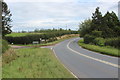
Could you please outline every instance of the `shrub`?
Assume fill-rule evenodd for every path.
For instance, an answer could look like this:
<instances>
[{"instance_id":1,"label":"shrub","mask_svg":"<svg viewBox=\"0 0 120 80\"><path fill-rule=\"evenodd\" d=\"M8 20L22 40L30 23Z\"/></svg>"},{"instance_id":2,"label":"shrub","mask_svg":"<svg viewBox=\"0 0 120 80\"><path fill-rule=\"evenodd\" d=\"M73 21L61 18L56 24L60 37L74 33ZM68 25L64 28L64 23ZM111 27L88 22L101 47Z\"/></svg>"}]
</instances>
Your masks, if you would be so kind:
<instances>
[{"instance_id":1,"label":"shrub","mask_svg":"<svg viewBox=\"0 0 120 80\"><path fill-rule=\"evenodd\" d=\"M9 47L7 41L3 40L2 41L2 53L4 53L7 49L8 51Z\"/></svg>"},{"instance_id":2,"label":"shrub","mask_svg":"<svg viewBox=\"0 0 120 80\"><path fill-rule=\"evenodd\" d=\"M94 32L93 30L91 34L95 36L96 37L101 37L102 35L102 31L100 31L94 30Z\"/></svg>"},{"instance_id":3,"label":"shrub","mask_svg":"<svg viewBox=\"0 0 120 80\"><path fill-rule=\"evenodd\" d=\"M95 38L93 42L94 44L100 46L104 46L105 42L105 39L100 37L96 38Z\"/></svg>"},{"instance_id":4,"label":"shrub","mask_svg":"<svg viewBox=\"0 0 120 80\"><path fill-rule=\"evenodd\" d=\"M93 40L96 38L94 36L87 34L86 34L84 38L84 43L89 44L89 43L93 43Z\"/></svg>"},{"instance_id":5,"label":"shrub","mask_svg":"<svg viewBox=\"0 0 120 80\"><path fill-rule=\"evenodd\" d=\"M116 37L118 38L110 38L106 39L105 45L108 46L112 46L118 48L120 48L119 43L120 45L120 37Z\"/></svg>"}]
</instances>

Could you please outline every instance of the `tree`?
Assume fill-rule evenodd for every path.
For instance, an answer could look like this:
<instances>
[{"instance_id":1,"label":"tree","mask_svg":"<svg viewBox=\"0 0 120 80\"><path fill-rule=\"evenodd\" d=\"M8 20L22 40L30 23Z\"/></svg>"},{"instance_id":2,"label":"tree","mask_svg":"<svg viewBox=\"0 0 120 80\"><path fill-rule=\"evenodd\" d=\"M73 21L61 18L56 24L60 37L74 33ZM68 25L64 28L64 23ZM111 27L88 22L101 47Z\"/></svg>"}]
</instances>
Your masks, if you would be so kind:
<instances>
[{"instance_id":1,"label":"tree","mask_svg":"<svg viewBox=\"0 0 120 80\"><path fill-rule=\"evenodd\" d=\"M101 25L103 25L102 22L102 15L100 11L99 12L99 7L97 7L95 13L93 13L92 19L91 30L96 30L100 31L101 29Z\"/></svg>"},{"instance_id":2,"label":"tree","mask_svg":"<svg viewBox=\"0 0 120 80\"><path fill-rule=\"evenodd\" d=\"M2 37L3 37L7 34L11 33L12 31L10 28L12 27L10 23L11 22L12 22L11 16L13 15L11 14L9 8L8 10L8 5L4 2L2 2Z\"/></svg>"},{"instance_id":3,"label":"tree","mask_svg":"<svg viewBox=\"0 0 120 80\"><path fill-rule=\"evenodd\" d=\"M34 31L35 32L40 32L40 30L36 28Z\"/></svg>"},{"instance_id":4,"label":"tree","mask_svg":"<svg viewBox=\"0 0 120 80\"><path fill-rule=\"evenodd\" d=\"M103 19L104 23L103 21L104 27L103 33L104 37L115 37L120 36L119 34L118 36L120 29L119 22L118 18L114 12L112 10L112 13L107 12L104 16Z\"/></svg>"},{"instance_id":5,"label":"tree","mask_svg":"<svg viewBox=\"0 0 120 80\"><path fill-rule=\"evenodd\" d=\"M83 22L79 24L80 37L83 37L87 34L89 34L92 21L93 20L87 19L89 20L86 20Z\"/></svg>"}]
</instances>

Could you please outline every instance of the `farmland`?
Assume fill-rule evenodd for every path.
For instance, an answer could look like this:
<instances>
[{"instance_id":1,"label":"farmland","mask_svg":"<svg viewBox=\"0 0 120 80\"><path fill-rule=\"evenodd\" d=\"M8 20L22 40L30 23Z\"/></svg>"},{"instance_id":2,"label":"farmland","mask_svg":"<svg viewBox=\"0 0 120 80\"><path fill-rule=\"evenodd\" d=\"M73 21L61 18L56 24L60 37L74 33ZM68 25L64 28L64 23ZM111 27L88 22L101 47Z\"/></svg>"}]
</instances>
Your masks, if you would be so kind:
<instances>
[{"instance_id":1,"label":"farmland","mask_svg":"<svg viewBox=\"0 0 120 80\"><path fill-rule=\"evenodd\" d=\"M5 36L17 37L29 35L39 34L43 34L41 33L10 33L12 34L8 34Z\"/></svg>"}]
</instances>

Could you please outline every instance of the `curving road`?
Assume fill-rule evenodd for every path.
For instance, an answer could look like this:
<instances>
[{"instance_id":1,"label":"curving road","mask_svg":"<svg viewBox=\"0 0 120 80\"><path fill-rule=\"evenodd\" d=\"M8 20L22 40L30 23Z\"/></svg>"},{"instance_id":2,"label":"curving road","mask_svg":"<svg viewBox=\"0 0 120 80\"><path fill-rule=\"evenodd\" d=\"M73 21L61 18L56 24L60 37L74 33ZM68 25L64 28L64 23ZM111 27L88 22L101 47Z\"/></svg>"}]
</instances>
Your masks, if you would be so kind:
<instances>
[{"instance_id":1,"label":"curving road","mask_svg":"<svg viewBox=\"0 0 120 80\"><path fill-rule=\"evenodd\" d=\"M76 76L79 78L118 78L118 70L120 67L119 65L118 67L118 58L105 55L104 55L94 52L81 48L77 43L80 38L71 38L73 39L69 39L62 42L54 46L53 51L54 49L55 54L65 67L69 70Z\"/></svg>"}]
</instances>

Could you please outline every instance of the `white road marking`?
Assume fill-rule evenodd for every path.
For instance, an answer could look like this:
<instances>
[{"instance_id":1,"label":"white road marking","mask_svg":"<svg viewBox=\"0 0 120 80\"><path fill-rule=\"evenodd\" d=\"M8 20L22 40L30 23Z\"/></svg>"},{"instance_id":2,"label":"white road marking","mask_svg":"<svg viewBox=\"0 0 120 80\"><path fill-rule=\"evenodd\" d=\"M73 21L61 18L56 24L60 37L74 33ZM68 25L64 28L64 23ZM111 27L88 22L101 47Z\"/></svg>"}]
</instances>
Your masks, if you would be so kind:
<instances>
[{"instance_id":1,"label":"white road marking","mask_svg":"<svg viewBox=\"0 0 120 80\"><path fill-rule=\"evenodd\" d=\"M56 57L63 66L71 73L74 77L78 79L78 77L73 73L63 64L61 62L57 56L53 48L53 51Z\"/></svg>"},{"instance_id":2,"label":"white road marking","mask_svg":"<svg viewBox=\"0 0 120 80\"><path fill-rule=\"evenodd\" d=\"M107 57L116 59L117 57L105 55L103 54L99 54L95 53L95 54ZM83 48L81 46L78 47Z\"/></svg>"},{"instance_id":3,"label":"white road marking","mask_svg":"<svg viewBox=\"0 0 120 80\"><path fill-rule=\"evenodd\" d=\"M105 64L110 65L114 67L120 68L120 65L119 65L112 63L102 60L95 58L94 58L90 56L85 55L70 48L69 46L72 41L74 41L75 40L71 40L71 41L69 41L68 45L67 43L67 48L72 51L84 57L97 61Z\"/></svg>"}]
</instances>

